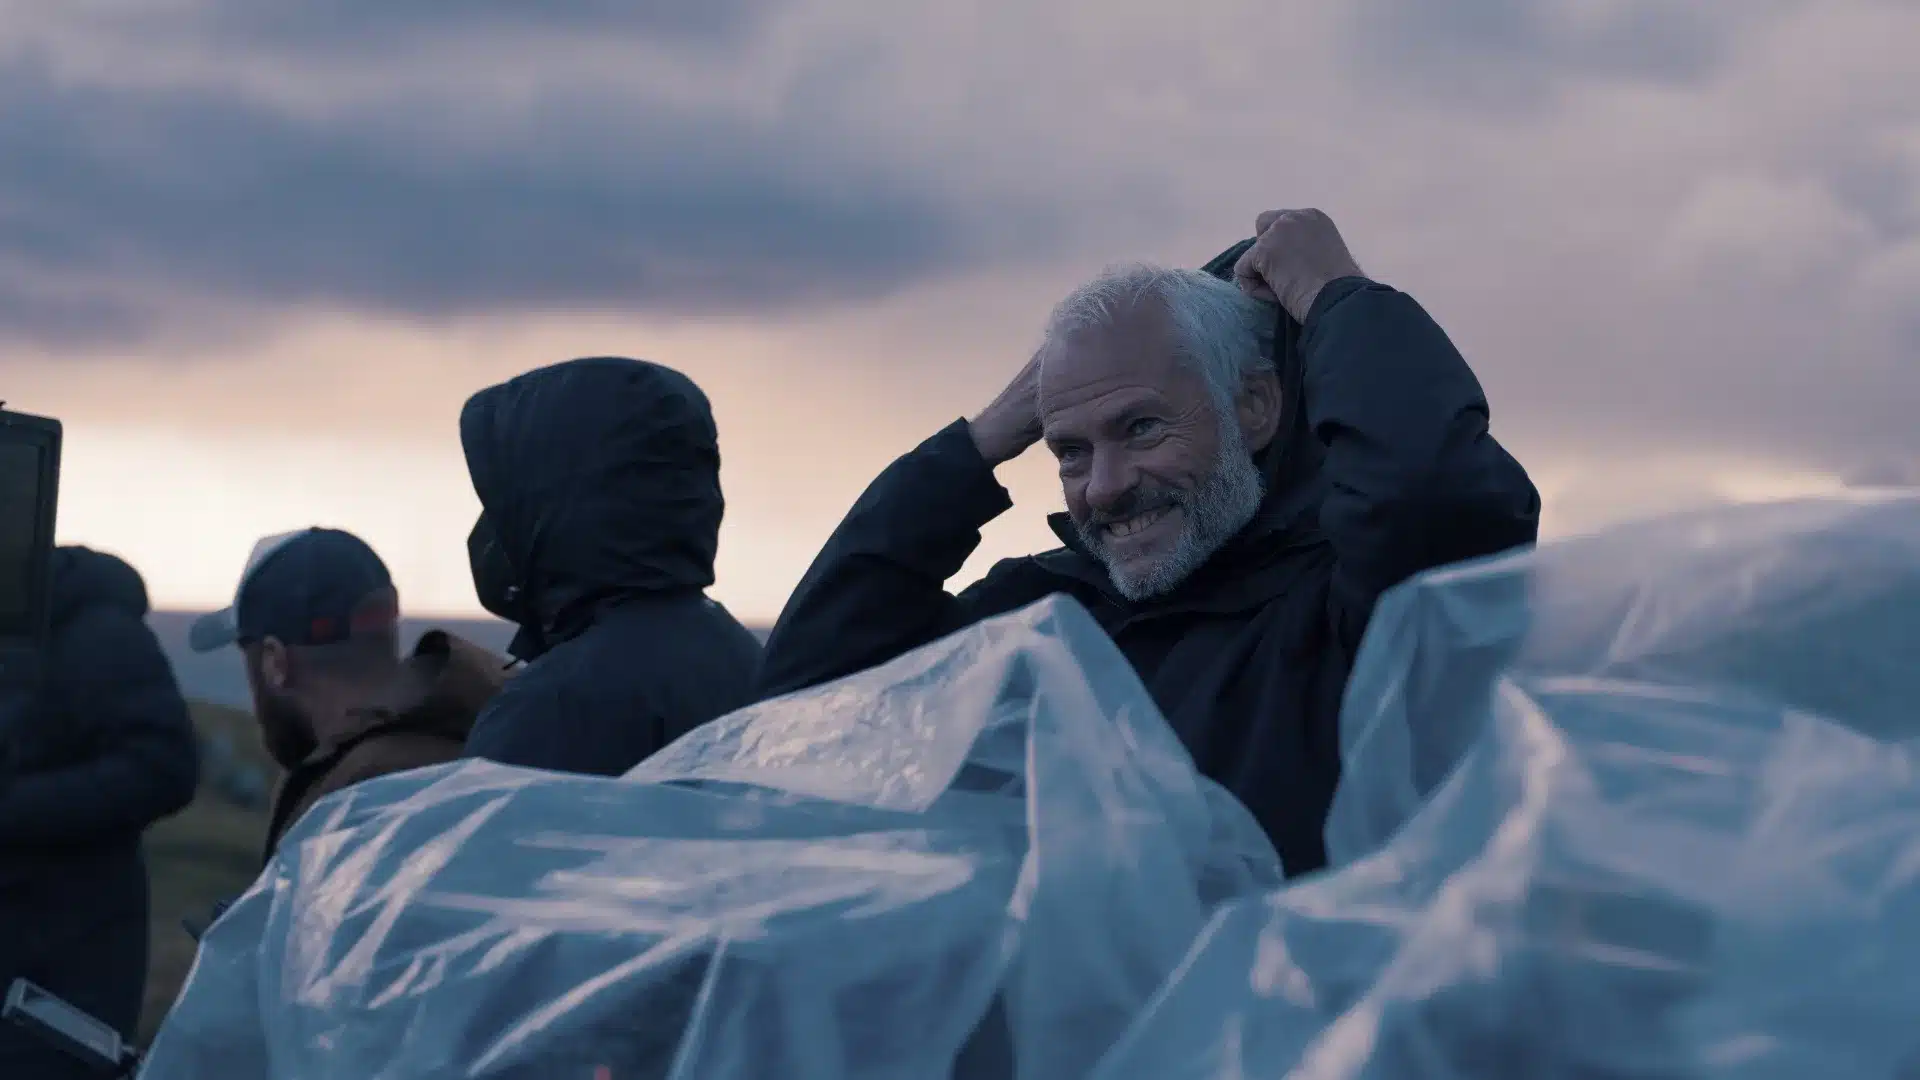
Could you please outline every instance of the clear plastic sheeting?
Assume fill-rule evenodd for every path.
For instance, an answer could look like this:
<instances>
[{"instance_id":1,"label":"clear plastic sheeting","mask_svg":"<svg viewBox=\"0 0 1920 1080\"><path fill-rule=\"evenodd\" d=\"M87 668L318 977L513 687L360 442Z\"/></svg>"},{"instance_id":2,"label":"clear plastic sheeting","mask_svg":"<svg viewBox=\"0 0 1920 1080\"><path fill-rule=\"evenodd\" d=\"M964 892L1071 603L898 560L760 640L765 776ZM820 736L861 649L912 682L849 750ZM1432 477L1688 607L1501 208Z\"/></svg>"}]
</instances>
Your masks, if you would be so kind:
<instances>
[{"instance_id":1,"label":"clear plastic sheeting","mask_svg":"<svg viewBox=\"0 0 1920 1080\"><path fill-rule=\"evenodd\" d=\"M1217 911L1176 974L1094 1073L1102 1080L1279 1077L1319 1080L1839 1080L1920 1079L1920 719L1920 494L1883 494L1719 510L1652 522L1424 576L1385 597L1364 644L1343 711L1346 772L1327 831L1335 870Z\"/></svg>"},{"instance_id":2,"label":"clear plastic sheeting","mask_svg":"<svg viewBox=\"0 0 1920 1080\"><path fill-rule=\"evenodd\" d=\"M622 779L569 776L471 761L369 781L324 800L290 832L261 878L208 933L179 1003L151 1047L146 1080L445 1078L709 1078L1065 1078L1084 1075L1174 969L1218 901L1275 887L1279 861L1247 812L1196 771L1123 658L1078 605L1058 598L982 624L864 674L738 712L691 734Z\"/></svg>"}]
</instances>

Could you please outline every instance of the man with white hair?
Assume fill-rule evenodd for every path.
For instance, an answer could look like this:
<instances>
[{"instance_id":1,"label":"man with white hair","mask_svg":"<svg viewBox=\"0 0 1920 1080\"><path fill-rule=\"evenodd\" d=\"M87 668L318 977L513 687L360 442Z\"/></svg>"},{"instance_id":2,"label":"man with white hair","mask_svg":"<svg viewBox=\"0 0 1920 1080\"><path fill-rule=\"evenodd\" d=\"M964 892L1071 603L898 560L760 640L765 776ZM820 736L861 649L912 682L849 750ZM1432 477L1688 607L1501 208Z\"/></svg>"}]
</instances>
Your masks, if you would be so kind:
<instances>
[{"instance_id":1,"label":"man with white hair","mask_svg":"<svg viewBox=\"0 0 1920 1080\"><path fill-rule=\"evenodd\" d=\"M1056 306L1038 352L1002 394L975 417L951 425L895 463L872 484L834 534L786 606L765 650L759 690L772 697L872 666L976 621L1063 591L1082 601L1116 641L1202 770L1235 793L1262 822L1292 876L1324 865L1323 821L1340 771L1338 709L1356 649L1379 594L1421 570L1534 542L1540 500L1525 471L1488 432L1488 404L1475 376L1442 331L1410 297L1365 278L1327 215L1306 209L1260 214L1255 235L1198 272L1135 265L1109 271ZM1049 519L1063 548L1003 562L956 597L943 588L978 545L980 528L1012 505L991 470L1042 441L1057 460L1067 511Z\"/></svg>"}]
</instances>

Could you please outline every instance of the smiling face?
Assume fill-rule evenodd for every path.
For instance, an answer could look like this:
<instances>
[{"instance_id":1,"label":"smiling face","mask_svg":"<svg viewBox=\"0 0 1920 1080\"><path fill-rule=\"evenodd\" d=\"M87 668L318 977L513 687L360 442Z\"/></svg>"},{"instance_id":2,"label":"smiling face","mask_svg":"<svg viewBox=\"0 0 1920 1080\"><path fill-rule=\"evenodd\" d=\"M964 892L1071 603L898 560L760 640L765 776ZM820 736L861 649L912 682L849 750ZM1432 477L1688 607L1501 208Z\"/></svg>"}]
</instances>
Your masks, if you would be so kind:
<instances>
[{"instance_id":1,"label":"smiling face","mask_svg":"<svg viewBox=\"0 0 1920 1080\"><path fill-rule=\"evenodd\" d=\"M1067 509L1086 548L1102 561L1120 594L1135 601L1165 594L1187 578L1254 517L1263 496L1262 479L1252 459L1252 448L1270 441L1277 411L1277 381L1252 379L1230 413L1222 414L1204 377L1179 356L1173 323L1163 302L1146 297L1127 303L1106 319L1057 334L1042 354L1039 406L1045 441L1057 460Z\"/></svg>"}]
</instances>

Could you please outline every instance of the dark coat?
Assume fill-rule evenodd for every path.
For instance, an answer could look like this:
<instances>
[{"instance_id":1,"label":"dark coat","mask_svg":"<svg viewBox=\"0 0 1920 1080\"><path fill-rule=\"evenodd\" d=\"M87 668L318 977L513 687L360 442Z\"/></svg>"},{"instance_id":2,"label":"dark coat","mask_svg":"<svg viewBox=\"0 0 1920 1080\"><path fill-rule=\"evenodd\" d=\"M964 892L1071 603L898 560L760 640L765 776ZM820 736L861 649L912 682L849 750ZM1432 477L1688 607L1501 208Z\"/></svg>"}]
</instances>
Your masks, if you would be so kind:
<instances>
[{"instance_id":1,"label":"dark coat","mask_svg":"<svg viewBox=\"0 0 1920 1080\"><path fill-rule=\"evenodd\" d=\"M690 379L663 366L603 356L544 367L482 391L467 402L460 420L462 444L477 495L503 549L522 576L529 614L509 651L530 662L481 713L467 744L469 753L508 764L617 776L693 727L748 703L760 652L760 642L704 590L711 585L723 510L716 431L708 401Z\"/></svg>"},{"instance_id":2,"label":"dark coat","mask_svg":"<svg viewBox=\"0 0 1920 1080\"><path fill-rule=\"evenodd\" d=\"M1283 319L1279 358L1286 416L1276 441L1260 457L1269 492L1256 520L1171 595L1136 605L1121 598L1062 514L1051 519L1063 548L1002 562L956 597L943 589L980 542L980 529L1012 505L960 420L891 465L865 492L817 558L778 620L764 656L759 692L765 697L798 690L872 666L979 620L1063 591L1085 604L1126 655L1202 771L1234 792L1264 825L1292 875L1324 866L1324 818L1340 771L1338 712L1357 646L1381 592L1421 570L1530 543L1537 536L1539 499L1526 473L1488 432L1488 404L1473 373L1444 333L1410 297L1372 281L1347 277L1325 288L1298 333ZM1220 257L1207 269L1223 275L1241 248Z\"/></svg>"},{"instance_id":3,"label":"dark coat","mask_svg":"<svg viewBox=\"0 0 1920 1080\"><path fill-rule=\"evenodd\" d=\"M23 974L133 1035L139 1016L147 961L148 885L140 841L144 829L190 804L198 782L198 751L188 709L161 646L145 622L149 601L140 574L119 558L80 547L58 548L53 563L51 637L39 687L6 725L16 738L14 772L0 780L0 986ZM9 1053L33 1051L8 1042L0 1036L0 1075L11 1075Z\"/></svg>"}]
</instances>

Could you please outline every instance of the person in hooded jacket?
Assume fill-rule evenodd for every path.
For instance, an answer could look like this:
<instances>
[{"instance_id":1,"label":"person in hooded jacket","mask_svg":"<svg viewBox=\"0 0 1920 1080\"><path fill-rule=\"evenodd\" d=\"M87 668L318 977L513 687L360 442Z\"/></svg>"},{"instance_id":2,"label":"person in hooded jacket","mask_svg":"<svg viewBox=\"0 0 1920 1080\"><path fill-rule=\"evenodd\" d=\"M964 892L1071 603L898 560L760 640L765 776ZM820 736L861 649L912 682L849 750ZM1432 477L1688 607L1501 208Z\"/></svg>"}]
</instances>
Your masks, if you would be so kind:
<instances>
[{"instance_id":1,"label":"person in hooded jacket","mask_svg":"<svg viewBox=\"0 0 1920 1080\"><path fill-rule=\"evenodd\" d=\"M149 883L141 836L149 826L185 808L195 796L200 765L191 717L171 668L145 618L150 607L144 581L133 567L115 556L76 546L57 548L51 566L50 638L37 687L4 726L14 737L14 768L0 782L0 991L22 976L115 1027L127 1041L135 1037L144 997L149 948ZM54 1078L87 1075L75 1062L10 1025L0 1025L0 1077Z\"/></svg>"},{"instance_id":2,"label":"person in hooded jacket","mask_svg":"<svg viewBox=\"0 0 1920 1080\"><path fill-rule=\"evenodd\" d=\"M1308 209L1260 214L1255 235L1196 272L1139 266L1110 271L1056 307L1041 347L1015 381L978 416L952 424L891 465L862 495L791 596L768 641L758 691L771 698L881 663L978 620L1063 592L1084 604L1125 654L1202 772L1232 790L1264 825L1291 876L1325 866L1324 821L1340 771L1339 706L1355 653L1378 596L1396 583L1429 568L1535 541L1540 500L1525 471L1490 434L1488 404L1476 377L1440 328L1409 296L1364 277L1328 216ZM957 596L943 590L980 542L980 528L1012 506L993 469L1042 441L1057 460L1068 512L1049 518L1064 547L1000 563Z\"/></svg>"},{"instance_id":3,"label":"person in hooded jacket","mask_svg":"<svg viewBox=\"0 0 1920 1080\"><path fill-rule=\"evenodd\" d=\"M749 703L760 641L704 590L711 585L723 510L716 428L706 396L689 378L664 366L626 358L594 356L540 368L476 393L463 407L459 431L471 479L482 508L468 543L477 596L486 609L518 625L509 652L528 663L478 717L467 743L468 753L505 764L617 776L696 726Z\"/></svg>"}]
</instances>

